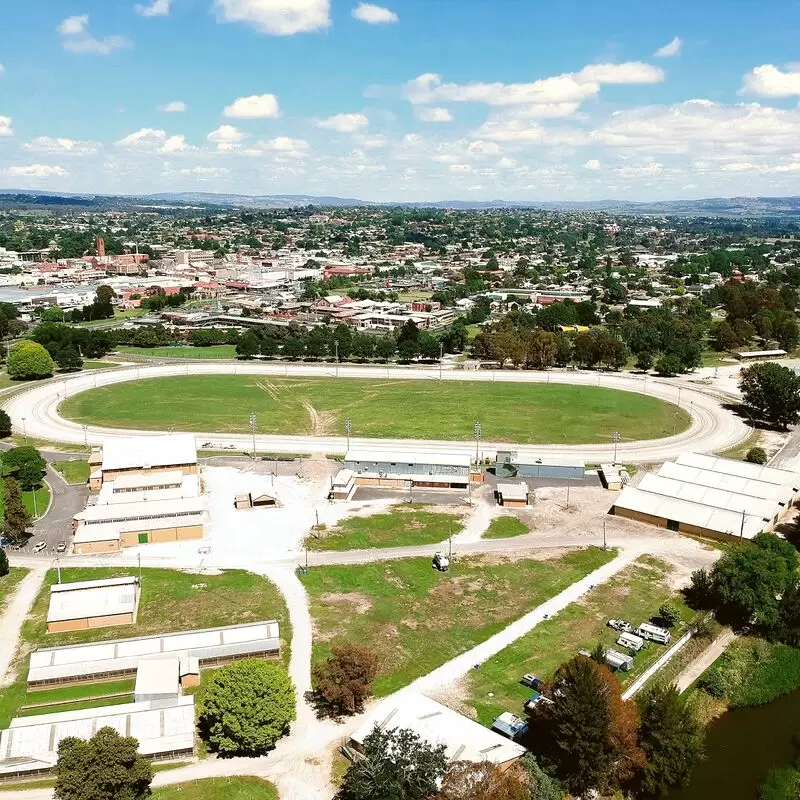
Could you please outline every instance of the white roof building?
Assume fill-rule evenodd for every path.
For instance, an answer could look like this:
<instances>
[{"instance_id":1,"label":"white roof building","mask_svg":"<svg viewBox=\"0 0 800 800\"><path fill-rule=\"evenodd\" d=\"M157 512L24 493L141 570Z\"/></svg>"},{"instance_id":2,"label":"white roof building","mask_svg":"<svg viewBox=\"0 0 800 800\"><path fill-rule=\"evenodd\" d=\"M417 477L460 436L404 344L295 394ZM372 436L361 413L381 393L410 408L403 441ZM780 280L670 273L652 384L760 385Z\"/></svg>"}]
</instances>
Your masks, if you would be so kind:
<instances>
[{"instance_id":1,"label":"white roof building","mask_svg":"<svg viewBox=\"0 0 800 800\"><path fill-rule=\"evenodd\" d=\"M47 619L48 623L59 622L87 617L111 616L135 613L138 595L138 577L122 577L117 578L52 585Z\"/></svg>"},{"instance_id":2,"label":"white roof building","mask_svg":"<svg viewBox=\"0 0 800 800\"><path fill-rule=\"evenodd\" d=\"M180 656L175 653L166 653L141 658L138 664L135 683L134 696L136 702L144 702L168 699L180 695Z\"/></svg>"},{"instance_id":3,"label":"white roof building","mask_svg":"<svg viewBox=\"0 0 800 800\"><path fill-rule=\"evenodd\" d=\"M527 751L523 746L495 733L476 722L421 694L405 691L395 698L382 703L369 714L366 720L351 736L352 742L359 748L376 726L383 730L410 729L424 741L432 745L445 745L447 759L452 762L462 760L480 763L486 761L499 765L512 763Z\"/></svg>"},{"instance_id":4,"label":"white roof building","mask_svg":"<svg viewBox=\"0 0 800 800\"><path fill-rule=\"evenodd\" d=\"M370 463L374 464L387 463L414 465L457 466L470 468L471 464L471 457L469 453L454 452L432 452L420 450L407 449L355 448L350 448L345 455L345 463Z\"/></svg>"},{"instance_id":5,"label":"white roof building","mask_svg":"<svg viewBox=\"0 0 800 800\"><path fill-rule=\"evenodd\" d=\"M741 477L673 462L664 462L657 474L664 477L711 488L719 488L757 498L774 500L784 504L791 503L795 490L791 484L783 485L745 477Z\"/></svg>"},{"instance_id":6,"label":"white roof building","mask_svg":"<svg viewBox=\"0 0 800 800\"><path fill-rule=\"evenodd\" d=\"M198 515L202 515L205 510L205 503L203 498L194 496L165 499L152 499L120 503L90 505L75 515L75 520L83 522L88 526L106 523L125 523L131 521L137 521Z\"/></svg>"},{"instance_id":7,"label":"white roof building","mask_svg":"<svg viewBox=\"0 0 800 800\"><path fill-rule=\"evenodd\" d=\"M116 437L104 439L101 470L106 471L159 468L197 463L197 454L194 434L178 433L147 436Z\"/></svg>"},{"instance_id":8,"label":"white roof building","mask_svg":"<svg viewBox=\"0 0 800 800\"><path fill-rule=\"evenodd\" d=\"M693 453L684 453L676 459L676 463L680 465L689 466L729 475L751 479L779 485L790 485L797 491L800 487L800 474L792 471L735 460L708 455Z\"/></svg>"}]
</instances>

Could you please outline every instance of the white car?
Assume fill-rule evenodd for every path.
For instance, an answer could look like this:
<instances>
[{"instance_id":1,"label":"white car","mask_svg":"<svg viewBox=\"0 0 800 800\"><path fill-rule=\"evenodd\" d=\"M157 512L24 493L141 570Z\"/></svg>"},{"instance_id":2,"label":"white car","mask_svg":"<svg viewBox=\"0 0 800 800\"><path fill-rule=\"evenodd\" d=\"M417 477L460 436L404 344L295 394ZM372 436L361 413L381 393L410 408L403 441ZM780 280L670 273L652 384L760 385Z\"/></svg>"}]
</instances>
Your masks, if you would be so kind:
<instances>
[{"instance_id":1,"label":"white car","mask_svg":"<svg viewBox=\"0 0 800 800\"><path fill-rule=\"evenodd\" d=\"M630 633L634 630L632 626L628 621L614 619L610 619L607 624L611 628L621 633Z\"/></svg>"},{"instance_id":2,"label":"white car","mask_svg":"<svg viewBox=\"0 0 800 800\"><path fill-rule=\"evenodd\" d=\"M433 558L432 563L434 568L438 570L443 572L448 570L450 565L449 559L445 553L441 552L436 552Z\"/></svg>"},{"instance_id":3,"label":"white car","mask_svg":"<svg viewBox=\"0 0 800 800\"><path fill-rule=\"evenodd\" d=\"M36 554L46 550L48 544L44 541L39 541L34 545L33 549L33 553Z\"/></svg>"}]
</instances>

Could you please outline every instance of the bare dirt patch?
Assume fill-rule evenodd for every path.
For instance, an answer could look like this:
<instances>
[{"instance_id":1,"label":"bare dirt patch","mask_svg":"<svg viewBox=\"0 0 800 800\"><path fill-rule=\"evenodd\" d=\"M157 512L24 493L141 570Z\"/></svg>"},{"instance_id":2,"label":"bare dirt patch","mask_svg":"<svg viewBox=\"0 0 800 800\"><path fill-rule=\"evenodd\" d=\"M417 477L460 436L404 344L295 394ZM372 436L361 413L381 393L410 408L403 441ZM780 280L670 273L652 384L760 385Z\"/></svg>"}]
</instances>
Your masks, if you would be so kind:
<instances>
[{"instance_id":1,"label":"bare dirt patch","mask_svg":"<svg viewBox=\"0 0 800 800\"><path fill-rule=\"evenodd\" d=\"M337 604L352 606L352 610L357 613L362 614L369 610L373 604L371 599L365 595L357 593L350 593L346 594L340 593L329 593L321 596L321 600L326 603Z\"/></svg>"}]
</instances>

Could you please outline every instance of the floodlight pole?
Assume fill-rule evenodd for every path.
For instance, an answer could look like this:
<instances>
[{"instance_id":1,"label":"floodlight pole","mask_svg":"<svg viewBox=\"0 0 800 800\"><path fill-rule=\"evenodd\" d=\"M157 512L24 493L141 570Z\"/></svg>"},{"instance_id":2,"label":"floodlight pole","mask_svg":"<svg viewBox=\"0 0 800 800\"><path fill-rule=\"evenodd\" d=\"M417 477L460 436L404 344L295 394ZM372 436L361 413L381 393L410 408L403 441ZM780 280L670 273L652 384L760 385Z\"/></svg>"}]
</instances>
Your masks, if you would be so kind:
<instances>
[{"instance_id":1,"label":"floodlight pole","mask_svg":"<svg viewBox=\"0 0 800 800\"><path fill-rule=\"evenodd\" d=\"M352 430L352 421L350 417L345 419L345 430L347 441L347 450L350 451L350 438Z\"/></svg>"},{"instance_id":2,"label":"floodlight pole","mask_svg":"<svg viewBox=\"0 0 800 800\"><path fill-rule=\"evenodd\" d=\"M443 342L440 341L439 345L440 345L439 371L439 379L441 382L442 378L443 356Z\"/></svg>"},{"instance_id":3,"label":"floodlight pole","mask_svg":"<svg viewBox=\"0 0 800 800\"><path fill-rule=\"evenodd\" d=\"M60 563L60 561L58 557L57 556L55 560L58 578L57 579L58 584L61 584L62 582Z\"/></svg>"},{"instance_id":4,"label":"floodlight pole","mask_svg":"<svg viewBox=\"0 0 800 800\"><path fill-rule=\"evenodd\" d=\"M34 519L38 519L38 512L36 495L36 491L35 487L32 487L33 502L34 508Z\"/></svg>"},{"instance_id":5,"label":"floodlight pole","mask_svg":"<svg viewBox=\"0 0 800 800\"><path fill-rule=\"evenodd\" d=\"M606 532L606 520L604 517L603 524L603 551L606 551L607 547Z\"/></svg>"},{"instance_id":6,"label":"floodlight pole","mask_svg":"<svg viewBox=\"0 0 800 800\"><path fill-rule=\"evenodd\" d=\"M612 435L612 441L614 445L614 463L618 462L617 461L617 450L618 444L620 440L620 433L616 430Z\"/></svg>"},{"instance_id":7,"label":"floodlight pole","mask_svg":"<svg viewBox=\"0 0 800 800\"><path fill-rule=\"evenodd\" d=\"M256 453L256 442L255 438L257 423L257 418L255 413L251 413L249 419L249 424L251 429L252 435L252 440L253 458L255 461Z\"/></svg>"},{"instance_id":8,"label":"floodlight pole","mask_svg":"<svg viewBox=\"0 0 800 800\"><path fill-rule=\"evenodd\" d=\"M88 448L88 427L87 425L83 425L84 441L85 448L89 449Z\"/></svg>"},{"instance_id":9,"label":"floodlight pole","mask_svg":"<svg viewBox=\"0 0 800 800\"><path fill-rule=\"evenodd\" d=\"M336 363L335 372L336 377L338 377L339 367L339 345L338 340L334 339L335 353L335 359Z\"/></svg>"},{"instance_id":10,"label":"floodlight pole","mask_svg":"<svg viewBox=\"0 0 800 800\"><path fill-rule=\"evenodd\" d=\"M478 464L479 458L479 451L480 441L482 429L481 422L477 419L474 424L474 431L476 443L476 465Z\"/></svg>"}]
</instances>

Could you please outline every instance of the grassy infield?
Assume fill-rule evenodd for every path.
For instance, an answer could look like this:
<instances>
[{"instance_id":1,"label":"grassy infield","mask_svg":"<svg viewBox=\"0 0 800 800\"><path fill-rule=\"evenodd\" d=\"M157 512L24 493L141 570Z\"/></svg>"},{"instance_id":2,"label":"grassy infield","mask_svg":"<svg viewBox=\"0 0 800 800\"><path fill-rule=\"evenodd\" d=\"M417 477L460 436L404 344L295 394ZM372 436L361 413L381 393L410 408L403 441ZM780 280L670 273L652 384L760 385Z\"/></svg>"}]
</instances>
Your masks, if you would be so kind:
<instances>
[{"instance_id":1,"label":"grassy infield","mask_svg":"<svg viewBox=\"0 0 800 800\"><path fill-rule=\"evenodd\" d=\"M345 416L353 420L353 435L392 438L472 439L474 419L482 420L484 439L532 443L608 443L612 432L619 429L623 439L645 439L672 436L675 421L680 432L688 425L688 415L674 406L644 395L593 387L529 384L347 379L323 378L290 379L261 376L182 376L133 381L83 392L67 399L60 409L65 416L80 423L148 429L174 428L194 431L247 432L249 413L258 413L259 433L342 433ZM312 425L309 404L317 411L316 427Z\"/></svg>"}]
</instances>

